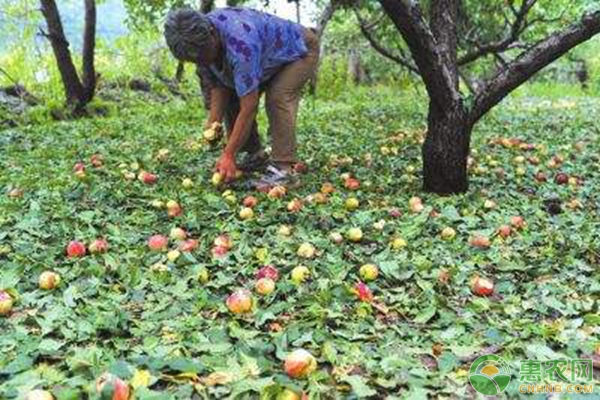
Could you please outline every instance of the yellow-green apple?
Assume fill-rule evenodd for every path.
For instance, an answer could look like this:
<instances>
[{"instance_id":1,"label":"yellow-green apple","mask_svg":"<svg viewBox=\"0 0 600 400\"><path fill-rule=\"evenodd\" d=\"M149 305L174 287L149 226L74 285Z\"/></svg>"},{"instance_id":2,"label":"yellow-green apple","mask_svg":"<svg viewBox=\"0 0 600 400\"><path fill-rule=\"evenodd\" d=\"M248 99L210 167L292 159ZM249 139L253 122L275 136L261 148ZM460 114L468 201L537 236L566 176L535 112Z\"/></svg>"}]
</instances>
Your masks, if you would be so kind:
<instances>
[{"instance_id":1,"label":"yellow-green apple","mask_svg":"<svg viewBox=\"0 0 600 400\"><path fill-rule=\"evenodd\" d=\"M346 238L352 242L359 242L362 240L363 236L362 230L360 228L354 227L355 228L351 228L347 231Z\"/></svg>"},{"instance_id":2,"label":"yellow-green apple","mask_svg":"<svg viewBox=\"0 0 600 400\"><path fill-rule=\"evenodd\" d=\"M27 400L54 400L54 397L49 391L38 389L30 391L26 394L26 395L24 399Z\"/></svg>"},{"instance_id":3,"label":"yellow-green apple","mask_svg":"<svg viewBox=\"0 0 600 400\"><path fill-rule=\"evenodd\" d=\"M291 277L292 281L296 284L300 284L306 281L310 276L310 271L307 267L303 266L296 266L291 272Z\"/></svg>"},{"instance_id":4,"label":"yellow-green apple","mask_svg":"<svg viewBox=\"0 0 600 400\"><path fill-rule=\"evenodd\" d=\"M156 157L157 160L165 162L168 158L170 153L169 149L163 148L162 148L158 150Z\"/></svg>"},{"instance_id":5,"label":"yellow-green apple","mask_svg":"<svg viewBox=\"0 0 600 400\"><path fill-rule=\"evenodd\" d=\"M353 211L359 208L360 204L359 200L353 197L349 198L345 201L345 209L349 211Z\"/></svg>"},{"instance_id":6,"label":"yellow-green apple","mask_svg":"<svg viewBox=\"0 0 600 400\"><path fill-rule=\"evenodd\" d=\"M374 223L373 222L373 227L375 230L382 231L384 230L386 223L386 221L384 220L380 220Z\"/></svg>"},{"instance_id":7,"label":"yellow-green apple","mask_svg":"<svg viewBox=\"0 0 600 400\"><path fill-rule=\"evenodd\" d=\"M224 179L222 174L218 172L215 172L212 176L211 181L214 186L218 186L222 184Z\"/></svg>"},{"instance_id":8,"label":"yellow-green apple","mask_svg":"<svg viewBox=\"0 0 600 400\"><path fill-rule=\"evenodd\" d=\"M285 373L292 378L299 379L306 377L317 369L317 361L313 355L304 349L297 349L287 355L284 364Z\"/></svg>"},{"instance_id":9,"label":"yellow-green apple","mask_svg":"<svg viewBox=\"0 0 600 400\"><path fill-rule=\"evenodd\" d=\"M392 249L397 250L403 249L403 248L407 247L408 244L406 240L402 238L394 238L391 243L391 245Z\"/></svg>"},{"instance_id":10,"label":"yellow-green apple","mask_svg":"<svg viewBox=\"0 0 600 400\"><path fill-rule=\"evenodd\" d=\"M170 262L174 262L179 258L181 254L179 250L172 250L167 253L167 258Z\"/></svg>"},{"instance_id":11,"label":"yellow-green apple","mask_svg":"<svg viewBox=\"0 0 600 400\"><path fill-rule=\"evenodd\" d=\"M179 227L175 227L171 229L170 234L170 238L174 240L178 240L181 241L186 239L187 238L187 234L185 230Z\"/></svg>"},{"instance_id":12,"label":"yellow-green apple","mask_svg":"<svg viewBox=\"0 0 600 400\"><path fill-rule=\"evenodd\" d=\"M329 236L332 241L337 244L341 244L343 241L344 240L342 235L338 232L332 232Z\"/></svg>"},{"instance_id":13,"label":"yellow-green apple","mask_svg":"<svg viewBox=\"0 0 600 400\"><path fill-rule=\"evenodd\" d=\"M182 207L180 205L177 201L173 200L169 200L166 204L167 211L169 217L176 217L181 215L183 211Z\"/></svg>"},{"instance_id":14,"label":"yellow-green apple","mask_svg":"<svg viewBox=\"0 0 600 400\"><path fill-rule=\"evenodd\" d=\"M484 208L487 209L493 209L497 207L496 201L495 203L494 201L489 199L484 202Z\"/></svg>"},{"instance_id":15,"label":"yellow-green apple","mask_svg":"<svg viewBox=\"0 0 600 400\"><path fill-rule=\"evenodd\" d=\"M233 244L230 238L227 234L221 234L215 238L214 243L213 241L214 246L227 248L226 249L228 250L232 248Z\"/></svg>"},{"instance_id":16,"label":"yellow-green apple","mask_svg":"<svg viewBox=\"0 0 600 400\"><path fill-rule=\"evenodd\" d=\"M182 181L182 185L185 189L189 189L193 187L194 185L194 183L192 179L188 178L184 178Z\"/></svg>"},{"instance_id":17,"label":"yellow-green apple","mask_svg":"<svg viewBox=\"0 0 600 400\"><path fill-rule=\"evenodd\" d=\"M52 290L56 288L60 284L61 280L60 275L52 271L45 271L40 275L39 280L39 285L40 289L45 290Z\"/></svg>"},{"instance_id":18,"label":"yellow-green apple","mask_svg":"<svg viewBox=\"0 0 600 400\"><path fill-rule=\"evenodd\" d=\"M297 255L303 258L313 258L315 255L316 251L315 247L311 244L307 242L305 242L300 245L297 251Z\"/></svg>"},{"instance_id":19,"label":"yellow-green apple","mask_svg":"<svg viewBox=\"0 0 600 400\"><path fill-rule=\"evenodd\" d=\"M450 240L454 239L456 235L456 231L451 227L445 227L441 232L441 236L443 240Z\"/></svg>"},{"instance_id":20,"label":"yellow-green apple","mask_svg":"<svg viewBox=\"0 0 600 400\"><path fill-rule=\"evenodd\" d=\"M360 267L359 272L360 277L365 281L373 281L373 280L377 279L378 275L379 275L379 271L378 267L374 264L364 264L364 265Z\"/></svg>"},{"instance_id":21,"label":"yellow-green apple","mask_svg":"<svg viewBox=\"0 0 600 400\"><path fill-rule=\"evenodd\" d=\"M254 213L253 209L248 207L245 207L240 210L239 215L240 219L245 220L246 220L250 219L254 217Z\"/></svg>"},{"instance_id":22,"label":"yellow-green apple","mask_svg":"<svg viewBox=\"0 0 600 400\"><path fill-rule=\"evenodd\" d=\"M281 236L287 236L285 237L291 236L292 232L292 230L290 226L286 225L283 225L279 227L278 232Z\"/></svg>"},{"instance_id":23,"label":"yellow-green apple","mask_svg":"<svg viewBox=\"0 0 600 400\"><path fill-rule=\"evenodd\" d=\"M9 314L12 309L14 302L14 301L10 294L5 291L1 290L0 291L0 316L5 316Z\"/></svg>"}]
</instances>

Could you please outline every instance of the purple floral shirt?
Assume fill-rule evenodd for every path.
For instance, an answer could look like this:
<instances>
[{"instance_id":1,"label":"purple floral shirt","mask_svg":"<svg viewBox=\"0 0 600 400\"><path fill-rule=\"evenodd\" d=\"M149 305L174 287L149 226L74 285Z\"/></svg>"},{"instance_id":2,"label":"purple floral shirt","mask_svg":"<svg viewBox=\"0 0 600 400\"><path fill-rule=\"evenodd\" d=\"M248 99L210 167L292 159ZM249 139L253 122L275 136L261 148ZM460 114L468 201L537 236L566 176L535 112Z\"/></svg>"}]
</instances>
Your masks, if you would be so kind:
<instances>
[{"instance_id":1,"label":"purple floral shirt","mask_svg":"<svg viewBox=\"0 0 600 400\"><path fill-rule=\"evenodd\" d=\"M304 38L304 28L300 25L273 15L246 8L224 8L214 10L207 15L216 28L219 34L224 47L224 62L222 71L213 65L209 69L213 76L220 84L234 89L239 97L246 95L259 88L260 84L265 83L284 65L304 57L308 53Z\"/></svg>"}]
</instances>

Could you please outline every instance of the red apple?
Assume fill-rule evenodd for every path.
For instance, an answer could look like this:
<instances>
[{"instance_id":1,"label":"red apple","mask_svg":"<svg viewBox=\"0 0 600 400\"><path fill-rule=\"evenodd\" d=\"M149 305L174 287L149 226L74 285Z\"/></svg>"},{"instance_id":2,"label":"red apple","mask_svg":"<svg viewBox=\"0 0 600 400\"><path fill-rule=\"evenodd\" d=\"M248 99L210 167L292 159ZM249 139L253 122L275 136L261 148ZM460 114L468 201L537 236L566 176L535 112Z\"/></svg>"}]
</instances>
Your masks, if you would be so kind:
<instances>
[{"instance_id":1,"label":"red apple","mask_svg":"<svg viewBox=\"0 0 600 400\"><path fill-rule=\"evenodd\" d=\"M166 236L162 235L152 235L148 240L148 244L149 248L153 251L166 251L168 244L169 240Z\"/></svg>"},{"instance_id":2,"label":"red apple","mask_svg":"<svg viewBox=\"0 0 600 400\"><path fill-rule=\"evenodd\" d=\"M214 246L212 249L212 254L214 258L219 258L223 257L227 254L229 250L227 247L221 246Z\"/></svg>"},{"instance_id":3,"label":"red apple","mask_svg":"<svg viewBox=\"0 0 600 400\"><path fill-rule=\"evenodd\" d=\"M6 291L0 290L0 316L5 316L9 314L12 309L14 302L13 298Z\"/></svg>"},{"instance_id":4,"label":"red apple","mask_svg":"<svg viewBox=\"0 0 600 400\"><path fill-rule=\"evenodd\" d=\"M494 284L491 280L477 276L471 281L471 288L473 293L478 296L488 296L492 294L494 289Z\"/></svg>"},{"instance_id":5,"label":"red apple","mask_svg":"<svg viewBox=\"0 0 600 400\"><path fill-rule=\"evenodd\" d=\"M158 176L154 174L145 171L141 171L138 175L138 180L139 180L145 184L150 185L151 185L155 184L158 180Z\"/></svg>"},{"instance_id":6,"label":"red apple","mask_svg":"<svg viewBox=\"0 0 600 400\"><path fill-rule=\"evenodd\" d=\"M298 162L293 165L293 171L299 174L305 174L308 170L308 168L305 163L301 162Z\"/></svg>"},{"instance_id":7,"label":"red apple","mask_svg":"<svg viewBox=\"0 0 600 400\"><path fill-rule=\"evenodd\" d=\"M246 289L239 289L230 295L226 300L226 305L230 312L234 314L240 314L247 313L252 310L253 300L251 292Z\"/></svg>"},{"instance_id":8,"label":"red apple","mask_svg":"<svg viewBox=\"0 0 600 400\"><path fill-rule=\"evenodd\" d=\"M268 278L274 280L272 281L277 281L279 278L279 274L277 268L273 265L265 265L257 271L256 275L256 279Z\"/></svg>"},{"instance_id":9,"label":"red apple","mask_svg":"<svg viewBox=\"0 0 600 400\"><path fill-rule=\"evenodd\" d=\"M301 200L299 199L294 199L289 202L287 206L287 210L290 212L299 212L302 208L303 205Z\"/></svg>"},{"instance_id":10,"label":"red apple","mask_svg":"<svg viewBox=\"0 0 600 400\"><path fill-rule=\"evenodd\" d=\"M99 396L104 399L119 400L129 400L130 396L130 389L127 383L123 381L118 377L109 373L105 373L99 377L96 382L96 390Z\"/></svg>"},{"instance_id":11,"label":"red apple","mask_svg":"<svg viewBox=\"0 0 600 400\"><path fill-rule=\"evenodd\" d=\"M348 190L358 190L360 187L360 183L357 179L353 178L349 178L345 180L344 185Z\"/></svg>"},{"instance_id":12,"label":"red apple","mask_svg":"<svg viewBox=\"0 0 600 400\"><path fill-rule=\"evenodd\" d=\"M191 252L198 248L199 244L198 240L192 239L187 239L179 244L179 247L178 247L181 252Z\"/></svg>"},{"instance_id":13,"label":"red apple","mask_svg":"<svg viewBox=\"0 0 600 400\"><path fill-rule=\"evenodd\" d=\"M214 239L214 245L218 247L223 247L227 249L228 250L232 248L233 246L232 242L230 238L227 234L223 234Z\"/></svg>"},{"instance_id":14,"label":"red apple","mask_svg":"<svg viewBox=\"0 0 600 400\"><path fill-rule=\"evenodd\" d=\"M399 218L403 215L402 214L400 210L396 208L393 208L389 210L388 215L393 218Z\"/></svg>"},{"instance_id":15,"label":"red apple","mask_svg":"<svg viewBox=\"0 0 600 400\"><path fill-rule=\"evenodd\" d=\"M94 240L89 246L89 250L91 254L95 254L104 253L108 251L108 247L109 247L108 243L105 239L101 238Z\"/></svg>"},{"instance_id":16,"label":"red apple","mask_svg":"<svg viewBox=\"0 0 600 400\"><path fill-rule=\"evenodd\" d=\"M547 181L547 177L546 176L543 172L539 171L541 172L537 172L535 176L535 180L539 183L543 183Z\"/></svg>"},{"instance_id":17,"label":"red apple","mask_svg":"<svg viewBox=\"0 0 600 400\"><path fill-rule=\"evenodd\" d=\"M365 302L371 302L373 299L373 295L370 289L366 284L362 282L358 282L355 286L354 290L356 294L360 301Z\"/></svg>"},{"instance_id":18,"label":"red apple","mask_svg":"<svg viewBox=\"0 0 600 400\"><path fill-rule=\"evenodd\" d=\"M242 205L245 207L249 208L253 208L258 204L258 200L256 197L252 196L248 196L243 200Z\"/></svg>"},{"instance_id":19,"label":"red apple","mask_svg":"<svg viewBox=\"0 0 600 400\"><path fill-rule=\"evenodd\" d=\"M90 161L92 165L96 168L99 168L103 166L103 164L104 160L102 155L100 154L94 154L93 156L92 154Z\"/></svg>"},{"instance_id":20,"label":"red apple","mask_svg":"<svg viewBox=\"0 0 600 400\"><path fill-rule=\"evenodd\" d=\"M505 239L509 237L511 235L512 231L511 227L507 225L503 225L498 228L498 235Z\"/></svg>"},{"instance_id":21,"label":"red apple","mask_svg":"<svg viewBox=\"0 0 600 400\"><path fill-rule=\"evenodd\" d=\"M168 216L172 218L175 217L179 216L182 214L183 210L179 203L173 200L169 200L166 204L167 209L168 213Z\"/></svg>"},{"instance_id":22,"label":"red apple","mask_svg":"<svg viewBox=\"0 0 600 400\"><path fill-rule=\"evenodd\" d=\"M564 185L568 183L569 181L569 176L565 173L560 173L556 174L554 179L556 184L560 185Z\"/></svg>"},{"instance_id":23,"label":"red apple","mask_svg":"<svg viewBox=\"0 0 600 400\"><path fill-rule=\"evenodd\" d=\"M69 243L66 250L68 257L72 258L81 257L85 256L86 252L86 250L85 245L81 242L74 240Z\"/></svg>"},{"instance_id":24,"label":"red apple","mask_svg":"<svg viewBox=\"0 0 600 400\"><path fill-rule=\"evenodd\" d=\"M284 367L286 374L292 378L302 379L306 377L317 369L317 361L309 352L303 349L297 349L287 356L284 363Z\"/></svg>"},{"instance_id":25,"label":"red apple","mask_svg":"<svg viewBox=\"0 0 600 400\"><path fill-rule=\"evenodd\" d=\"M516 229L524 229L527 225L527 224L523 217L519 216L513 216L510 218L510 222L513 228L514 227Z\"/></svg>"},{"instance_id":26,"label":"red apple","mask_svg":"<svg viewBox=\"0 0 600 400\"><path fill-rule=\"evenodd\" d=\"M486 237L478 235L477 235L470 238L469 243L473 246L481 249L485 249L490 248L491 244L490 240Z\"/></svg>"},{"instance_id":27,"label":"red apple","mask_svg":"<svg viewBox=\"0 0 600 400\"><path fill-rule=\"evenodd\" d=\"M82 162L77 162L74 166L72 171L76 173L85 171L85 164Z\"/></svg>"}]
</instances>

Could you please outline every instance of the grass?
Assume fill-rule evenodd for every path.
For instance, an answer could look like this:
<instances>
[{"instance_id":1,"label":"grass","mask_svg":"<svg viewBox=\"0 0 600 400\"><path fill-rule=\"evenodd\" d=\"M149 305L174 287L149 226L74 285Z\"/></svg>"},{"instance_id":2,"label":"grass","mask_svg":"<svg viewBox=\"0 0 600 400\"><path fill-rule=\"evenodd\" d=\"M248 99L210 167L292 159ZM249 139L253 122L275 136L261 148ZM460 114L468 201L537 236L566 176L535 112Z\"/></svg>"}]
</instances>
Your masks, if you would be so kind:
<instances>
[{"instance_id":1,"label":"grass","mask_svg":"<svg viewBox=\"0 0 600 400\"><path fill-rule=\"evenodd\" d=\"M5 192L17 187L25 192L22 198L0 197L0 286L16 299L12 314L0 319L0 398L16 399L34 387L48 388L60 399L95 397L94 380L107 369L132 383L138 399L241 398L275 398L286 387L314 398L462 398L475 396L467 378L471 360L492 351L509 362L513 377L506 396L518 398L519 360L586 357L599 352L599 236L598 193L599 100L585 96L567 100L515 96L487 117L475 130L470 192L464 195L442 198L420 192L420 142L424 132L424 103L411 92L399 96L394 89L372 88L348 91L336 100L307 100L299 118L300 155L309 168L302 187L278 201L237 188L233 205L209 182L218 149L189 147L189 139L200 136L203 117L198 100L171 99L163 104L127 92L105 117L10 128L0 133L0 186ZM238 287L253 288L257 269L268 262L277 266L281 277L272 296L255 296L255 310L246 316L231 315L223 299ZM155 233L167 234L175 226L183 227L201 244L197 250L168 263L165 253L150 253L145 240ZM319 369L304 381L287 378L281 366L287 352L302 347L317 357ZM358 280L358 268L369 261L379 265L380 277L368 284L377 299L373 304L358 301L351 289ZM104 236L110 244L109 253L68 260L64 253L69 240L89 241ZM287 212L287 201L317 193L324 182L332 182L337 190L323 206L306 201L300 213ZM496 287L492 297L473 296L469 282L476 274L494 280ZM362 243L333 244L329 238L331 231L345 234L350 227L360 227L365 234ZM220 234L229 233L235 245L225 258L212 258L212 241ZM38 290L37 279L45 269L59 272L64 282L54 291ZM516 215L524 216L528 226L504 240L494 233ZM250 193L259 198L253 221L239 221L240 201ZM157 172L160 181L154 187L125 179L123 172ZM153 201L177 200L184 208L183 216L169 219L165 210L152 207ZM312 278L300 286L289 280L292 267L307 265ZM537 147L530 151L494 144L496 138L518 138ZM340 174L349 172L362 182L359 191L345 190ZM476 249L467 243L474 234L492 238L490 250ZM306 241L317 248L317 257L303 260L295 252ZM556 185L552 178L559 171L580 179L577 185ZM412 196L421 196L426 210L412 214L407 204ZM88 164L84 181L75 177L72 166L80 160ZM442 241L440 231L448 225L458 231L455 240ZM361 207L352 213L343 209L348 197L358 197ZM94 168L88 162L95 153L104 155L104 167ZM389 244L394 238L405 238L408 247L395 250ZM546 165L556 155L565 160L556 171ZM291 238L277 233L283 224L293 227ZM186 190L180 183L186 176L193 179L195 187ZM169 149L169 156L164 162L156 158L159 149ZM539 184L533 176L541 170L550 180ZM199 282L198 274L208 270L209 282ZM403 213L395 219L388 214L395 207ZM493 200L497 207L485 208L485 200ZM527 161L530 156L539 158L539 166ZM549 212L558 203L562 213ZM373 227L383 219L383 230Z\"/></svg>"}]
</instances>

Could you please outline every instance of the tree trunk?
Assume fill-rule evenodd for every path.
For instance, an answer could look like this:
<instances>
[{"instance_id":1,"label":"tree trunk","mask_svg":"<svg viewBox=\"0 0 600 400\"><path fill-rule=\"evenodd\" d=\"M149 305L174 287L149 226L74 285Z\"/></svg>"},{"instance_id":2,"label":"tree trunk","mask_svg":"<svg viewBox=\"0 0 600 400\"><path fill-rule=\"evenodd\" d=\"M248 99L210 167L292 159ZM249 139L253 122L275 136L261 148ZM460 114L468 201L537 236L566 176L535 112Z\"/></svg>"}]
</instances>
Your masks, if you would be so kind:
<instances>
[{"instance_id":1,"label":"tree trunk","mask_svg":"<svg viewBox=\"0 0 600 400\"><path fill-rule=\"evenodd\" d=\"M69 50L69 44L66 38L58 9L54 0L41 0L41 10L47 23L48 31L46 35L50 41L54 53L65 90L67 104L72 105L76 105L83 96L84 89L80 81Z\"/></svg>"},{"instance_id":2,"label":"tree trunk","mask_svg":"<svg viewBox=\"0 0 600 400\"><path fill-rule=\"evenodd\" d=\"M445 195L466 192L468 187L467 161L469 154L471 132L473 127L465 110L460 106L447 110L441 110L432 103L430 105L428 120L428 131L422 148L424 183L424 191Z\"/></svg>"},{"instance_id":3,"label":"tree trunk","mask_svg":"<svg viewBox=\"0 0 600 400\"><path fill-rule=\"evenodd\" d=\"M96 35L96 7L95 0L85 0L85 21L83 41L82 59L82 75L83 95L80 99L80 107L84 106L92 100L94 96L96 87L96 75L94 63Z\"/></svg>"}]
</instances>

